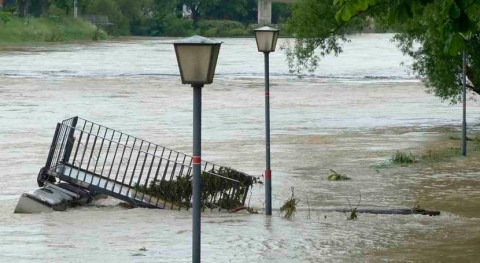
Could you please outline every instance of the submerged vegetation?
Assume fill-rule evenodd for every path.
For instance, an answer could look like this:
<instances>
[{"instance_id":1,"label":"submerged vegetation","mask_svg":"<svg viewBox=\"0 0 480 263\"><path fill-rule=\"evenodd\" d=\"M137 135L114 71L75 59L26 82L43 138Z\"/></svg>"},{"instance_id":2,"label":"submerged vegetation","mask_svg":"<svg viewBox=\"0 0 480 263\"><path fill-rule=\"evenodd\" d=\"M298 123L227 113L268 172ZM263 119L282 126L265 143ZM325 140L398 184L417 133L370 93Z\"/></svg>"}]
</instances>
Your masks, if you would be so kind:
<instances>
[{"instance_id":1,"label":"submerged vegetation","mask_svg":"<svg viewBox=\"0 0 480 263\"><path fill-rule=\"evenodd\" d=\"M340 174L335 171L331 169L329 169L328 178L329 181L342 181L351 180L351 178L345 175Z\"/></svg>"},{"instance_id":2,"label":"submerged vegetation","mask_svg":"<svg viewBox=\"0 0 480 263\"><path fill-rule=\"evenodd\" d=\"M356 220L358 217L358 212L357 210L360 205L362 197L361 192L359 192L359 201L356 207L352 207L350 203L350 201L347 197L347 201L350 207L350 213L348 217L347 216L347 220Z\"/></svg>"},{"instance_id":3,"label":"submerged vegetation","mask_svg":"<svg viewBox=\"0 0 480 263\"><path fill-rule=\"evenodd\" d=\"M213 169L208 172L202 172L201 176L202 184L202 198L201 202L203 209L207 208L214 209L225 209L230 210L244 205L247 193L252 186L257 183L257 178L251 177L232 169L223 167L219 169ZM171 204L171 208L175 207L188 209L191 207L192 187L191 183L192 175L184 175L171 180L152 180L148 186L144 185L135 185L134 189L142 193L158 198L167 204Z\"/></svg>"},{"instance_id":4,"label":"submerged vegetation","mask_svg":"<svg viewBox=\"0 0 480 263\"><path fill-rule=\"evenodd\" d=\"M294 189L293 187L291 188L292 194L291 192L291 197L287 199L280 209L280 213L283 214L284 218L288 219L292 219L295 216L297 204L300 202L295 198L294 193Z\"/></svg>"},{"instance_id":5,"label":"submerged vegetation","mask_svg":"<svg viewBox=\"0 0 480 263\"><path fill-rule=\"evenodd\" d=\"M417 162L417 158L410 152L409 153L405 153L400 151L396 151L392 156L390 159L391 162L397 164L410 164L415 163Z\"/></svg>"}]
</instances>

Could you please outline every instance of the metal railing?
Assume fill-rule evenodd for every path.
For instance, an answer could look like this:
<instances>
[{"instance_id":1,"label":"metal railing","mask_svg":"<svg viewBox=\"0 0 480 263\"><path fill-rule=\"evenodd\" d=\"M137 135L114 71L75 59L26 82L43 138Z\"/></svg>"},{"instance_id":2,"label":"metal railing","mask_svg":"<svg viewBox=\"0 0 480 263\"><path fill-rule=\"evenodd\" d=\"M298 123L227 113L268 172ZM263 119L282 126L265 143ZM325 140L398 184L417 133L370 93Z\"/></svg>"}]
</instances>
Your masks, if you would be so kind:
<instances>
[{"instance_id":1,"label":"metal railing","mask_svg":"<svg viewBox=\"0 0 480 263\"><path fill-rule=\"evenodd\" d=\"M48 173L57 177L61 180L112 196L139 206L176 209L189 208L191 203L192 156L175 151L153 143L78 117L74 117L57 124L55 133L45 167ZM244 205L248 191L253 182L253 177L233 169L202 161L202 202L204 208L232 209L238 206Z\"/></svg>"}]
</instances>

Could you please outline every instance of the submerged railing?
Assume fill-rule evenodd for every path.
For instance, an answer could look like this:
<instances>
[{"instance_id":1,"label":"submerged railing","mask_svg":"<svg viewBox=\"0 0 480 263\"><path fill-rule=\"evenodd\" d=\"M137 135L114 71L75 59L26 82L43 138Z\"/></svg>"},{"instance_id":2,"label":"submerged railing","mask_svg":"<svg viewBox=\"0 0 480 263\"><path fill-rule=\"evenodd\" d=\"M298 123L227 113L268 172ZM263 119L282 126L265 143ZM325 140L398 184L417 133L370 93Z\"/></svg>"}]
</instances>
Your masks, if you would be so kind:
<instances>
[{"instance_id":1,"label":"submerged railing","mask_svg":"<svg viewBox=\"0 0 480 263\"><path fill-rule=\"evenodd\" d=\"M45 174L52 175L64 181L124 200L138 206L175 209L187 208L191 207L191 198L192 156L181 153L153 143L78 117L74 117L58 123L44 170ZM229 210L244 205L249 189L255 182L256 178L230 168L203 161L202 166L202 203L204 208Z\"/></svg>"}]
</instances>

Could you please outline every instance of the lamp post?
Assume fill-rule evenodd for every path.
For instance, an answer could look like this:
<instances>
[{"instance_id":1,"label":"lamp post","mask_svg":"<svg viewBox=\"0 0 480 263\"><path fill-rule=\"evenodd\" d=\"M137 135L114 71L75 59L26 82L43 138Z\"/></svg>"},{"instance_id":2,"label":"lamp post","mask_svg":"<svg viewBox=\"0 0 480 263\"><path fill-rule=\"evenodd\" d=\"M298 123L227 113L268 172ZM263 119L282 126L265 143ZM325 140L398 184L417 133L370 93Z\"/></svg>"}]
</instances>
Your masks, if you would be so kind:
<instances>
[{"instance_id":1,"label":"lamp post","mask_svg":"<svg viewBox=\"0 0 480 263\"><path fill-rule=\"evenodd\" d=\"M266 159L265 182L265 207L266 215L272 215L271 180L270 153L270 120L269 85L269 53L275 51L275 49L279 33L279 30L268 26L264 26L255 30L255 34L258 51L264 53L265 69L265 109L266 131Z\"/></svg>"},{"instance_id":2,"label":"lamp post","mask_svg":"<svg viewBox=\"0 0 480 263\"><path fill-rule=\"evenodd\" d=\"M466 156L467 147L466 140L466 128L467 130L466 123L466 53L467 52L463 51L462 56L462 100L463 104L462 133L462 156Z\"/></svg>"},{"instance_id":3,"label":"lamp post","mask_svg":"<svg viewBox=\"0 0 480 263\"><path fill-rule=\"evenodd\" d=\"M192 160L193 164L192 197L192 211L193 222L192 227L193 231L192 238L192 262L199 263L201 256L201 156L201 92L204 84L212 84L221 43L199 36L194 36L189 38L184 39L174 42L174 46L182 82L182 84L190 84L193 88L193 156Z\"/></svg>"}]
</instances>

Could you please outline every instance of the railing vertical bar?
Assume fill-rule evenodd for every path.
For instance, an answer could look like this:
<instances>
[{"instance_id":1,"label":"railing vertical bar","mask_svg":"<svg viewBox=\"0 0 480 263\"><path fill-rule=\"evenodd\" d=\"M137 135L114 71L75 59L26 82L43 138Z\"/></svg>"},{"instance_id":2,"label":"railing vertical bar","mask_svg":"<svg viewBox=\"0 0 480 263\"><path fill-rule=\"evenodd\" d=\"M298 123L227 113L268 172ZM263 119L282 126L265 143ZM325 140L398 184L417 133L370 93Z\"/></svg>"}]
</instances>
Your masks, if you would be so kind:
<instances>
[{"instance_id":1,"label":"railing vertical bar","mask_svg":"<svg viewBox=\"0 0 480 263\"><path fill-rule=\"evenodd\" d=\"M135 175L135 173L139 159L140 155L142 151L143 143L145 141L141 140L140 148L138 150L137 156L133 169L128 185L130 187L127 190L127 196L129 192L132 185L133 179Z\"/></svg>"},{"instance_id":2,"label":"railing vertical bar","mask_svg":"<svg viewBox=\"0 0 480 263\"><path fill-rule=\"evenodd\" d=\"M79 172L80 174L80 170L82 166L84 160L85 154L87 150L89 141L93 127L93 123L90 128L90 130L88 134L87 133L87 138L85 144L84 143L84 148L81 160L78 168L79 168L78 174ZM86 179L86 172L84 172L84 177L83 181L87 180ZM78 176L77 174L77 178L78 180ZM86 168L85 170L87 170Z\"/></svg>"},{"instance_id":3,"label":"railing vertical bar","mask_svg":"<svg viewBox=\"0 0 480 263\"><path fill-rule=\"evenodd\" d=\"M115 148L115 150L113 158L109 168L108 178L109 180L112 178L110 178L113 168L114 167L117 154L120 144L122 137L123 133L122 135L121 132L118 140L120 141L114 143L118 144L117 145ZM105 184L104 188L106 189L107 187L108 181L106 181ZM111 191L115 190L114 189L115 184L113 184ZM112 141L114 137L114 132L112 135ZM103 173L103 167L102 169L102 175ZM110 146L109 144L109 148L110 150ZM112 143L111 141L110 144ZM108 156L108 151L107 154ZM118 169L117 172L118 174ZM128 143L128 140L127 141Z\"/></svg>"},{"instance_id":4,"label":"railing vertical bar","mask_svg":"<svg viewBox=\"0 0 480 263\"><path fill-rule=\"evenodd\" d=\"M144 186L146 190L148 186L147 186L149 181L151 172L153 167L153 165L155 161L156 154L158 147L158 145L155 145L155 149L154 152L150 165L149 170L147 174L147 178L146 178ZM145 196L145 191L143 191L143 194L141 199L143 200ZM138 184L139 187L142 185Z\"/></svg>"},{"instance_id":5,"label":"railing vertical bar","mask_svg":"<svg viewBox=\"0 0 480 263\"><path fill-rule=\"evenodd\" d=\"M100 125L97 130L97 133L94 139L93 145L91 150L90 155L88 159L87 168L84 170L89 171L91 160L93 157L96 144L99 132L100 132ZM90 184L94 183L93 182L93 178L94 176L92 174ZM100 178L97 184L97 185L97 187L100 182ZM97 162L98 160L98 155L97 157Z\"/></svg>"},{"instance_id":6,"label":"railing vertical bar","mask_svg":"<svg viewBox=\"0 0 480 263\"><path fill-rule=\"evenodd\" d=\"M165 180L166 174L168 170L168 168L170 164L170 160L168 159L167 158L167 163L166 163L162 179L160 182L159 188L163 186L165 184L163 183ZM167 198L165 197L164 203L164 207L166 206ZM158 203L158 200L157 201Z\"/></svg>"},{"instance_id":7,"label":"railing vertical bar","mask_svg":"<svg viewBox=\"0 0 480 263\"><path fill-rule=\"evenodd\" d=\"M244 191L243 202L242 200L243 204L245 204L247 196L248 196L249 189L250 185L246 185L248 186L244 186L244 189L245 193Z\"/></svg>"},{"instance_id":8,"label":"railing vertical bar","mask_svg":"<svg viewBox=\"0 0 480 263\"><path fill-rule=\"evenodd\" d=\"M55 151L59 134L60 133L61 125L62 124L58 123L57 124L55 131L54 136L52 140L46 163L44 167L46 168L44 169L50 169Z\"/></svg>"},{"instance_id":9,"label":"railing vertical bar","mask_svg":"<svg viewBox=\"0 0 480 263\"><path fill-rule=\"evenodd\" d=\"M162 187L163 183L165 180L166 174L168 170L169 165L172 152L173 151L169 150L169 153L166 165L165 164L165 168L163 172L162 180L160 181L159 188ZM164 202L165 200L163 207L165 208L167 200L166 199L165 197L164 200L165 198ZM158 204L159 198L158 200L157 198L157 206Z\"/></svg>"},{"instance_id":10,"label":"railing vertical bar","mask_svg":"<svg viewBox=\"0 0 480 263\"><path fill-rule=\"evenodd\" d=\"M174 162L174 165L170 174L170 181L173 180L174 176L175 176L175 172L178 159L179 155L179 154L178 152Z\"/></svg>"},{"instance_id":11,"label":"railing vertical bar","mask_svg":"<svg viewBox=\"0 0 480 263\"><path fill-rule=\"evenodd\" d=\"M83 135L83 130L80 131L79 139L77 141L77 145L76 149L72 162L70 169L69 177L71 177L73 169L73 168L75 165L75 161L78 154L79 146L80 146ZM77 172L77 176L78 178L78 174Z\"/></svg>"},{"instance_id":12,"label":"railing vertical bar","mask_svg":"<svg viewBox=\"0 0 480 263\"><path fill-rule=\"evenodd\" d=\"M232 183L233 185L230 192L230 203L228 211L229 210L230 210L234 208L233 206L234 206L235 196L237 192L237 188L236 183Z\"/></svg>"},{"instance_id":13,"label":"railing vertical bar","mask_svg":"<svg viewBox=\"0 0 480 263\"><path fill-rule=\"evenodd\" d=\"M186 159L186 155L184 155L181 168L180 167L179 175L182 176L183 174L183 172L185 164Z\"/></svg>"},{"instance_id":14,"label":"railing vertical bar","mask_svg":"<svg viewBox=\"0 0 480 263\"><path fill-rule=\"evenodd\" d=\"M130 138L131 137L127 135L127 139L125 145L121 145L123 146L122 156L121 154L120 162L119 162L115 177L114 181L112 185L112 190L113 192L116 185L118 177L119 174L121 169L120 169L123 162L123 160L126 148L127 148L128 142ZM121 188L119 192L120 194L121 192ZM120 141L119 144L120 146Z\"/></svg>"},{"instance_id":15,"label":"railing vertical bar","mask_svg":"<svg viewBox=\"0 0 480 263\"><path fill-rule=\"evenodd\" d=\"M86 122L85 120L82 128L80 132L81 132L80 137L79 135L79 140L77 142L77 146L75 154L71 164L71 168L70 172L69 177L71 177L71 174L73 170L73 167L75 167L75 161L78 154L78 151L81 144L82 139L86 124ZM78 179L78 176L79 172L78 170L76 179Z\"/></svg>"},{"instance_id":16,"label":"railing vertical bar","mask_svg":"<svg viewBox=\"0 0 480 263\"><path fill-rule=\"evenodd\" d=\"M94 173L96 173L96 171L100 157L102 153L104 142L107 135L107 133L108 129L106 127L105 130L103 137L102 135L102 140L101 145L99 151L93 172ZM100 172L100 175L104 176L103 175L103 169L101 174ZM104 165L107 159L105 157ZM108 155L108 150L107 153Z\"/></svg>"},{"instance_id":17,"label":"railing vertical bar","mask_svg":"<svg viewBox=\"0 0 480 263\"><path fill-rule=\"evenodd\" d=\"M68 163L74 143L74 134L76 126L78 121L78 117L73 117L70 122L70 124L71 128L70 128L68 137L67 142L64 149L63 160L62 158L63 163Z\"/></svg>"},{"instance_id":18,"label":"railing vertical bar","mask_svg":"<svg viewBox=\"0 0 480 263\"><path fill-rule=\"evenodd\" d=\"M123 188L123 186L125 182L125 178L127 174L130 162L133 152L135 149L135 147L137 139L134 139L134 142L131 150L130 153L125 170L120 187L119 193L121 193ZM122 155L122 159L123 161L123 157ZM116 178L115 182L117 180Z\"/></svg>"},{"instance_id":19,"label":"railing vertical bar","mask_svg":"<svg viewBox=\"0 0 480 263\"><path fill-rule=\"evenodd\" d=\"M159 170L161 166L163 160L163 156L165 151L165 148L162 147L162 152L159 161L159 163L156 170L155 176L152 182L153 182L152 186L154 186L156 184L158 175L159 174ZM149 204L151 204L152 194L150 194ZM148 182L146 182L145 188L149 187L147 186ZM158 197L157 200L157 204L155 205L158 205Z\"/></svg>"},{"instance_id":20,"label":"railing vertical bar","mask_svg":"<svg viewBox=\"0 0 480 263\"><path fill-rule=\"evenodd\" d=\"M229 182L226 180L222 180L223 182L220 194L220 197L218 201L219 203L219 211L221 211L223 202L228 202L228 194L226 194L226 188L227 190L226 184ZM227 198L227 200L224 199ZM220 203L221 201L222 203Z\"/></svg>"},{"instance_id":21,"label":"railing vertical bar","mask_svg":"<svg viewBox=\"0 0 480 263\"><path fill-rule=\"evenodd\" d=\"M144 157L143 164L141 169L140 174L137 181L137 186L139 186L143 173L146 162L148 158L148 154L147 153L149 152L151 144L149 142L146 153L144 153ZM130 187L127 192L127 196L129 192L132 186L131 187L131 183L130 182ZM135 192L134 199L136 198L137 192L136 190Z\"/></svg>"},{"instance_id":22,"label":"railing vertical bar","mask_svg":"<svg viewBox=\"0 0 480 263\"><path fill-rule=\"evenodd\" d=\"M109 142L109 143L106 154L104 164L103 162L102 170L100 174L102 175L104 174L104 170L106 165L108 161L108 156L110 152L111 145L115 134L115 130L113 130L112 134L111 139ZM110 164L109 173L107 177L110 179L110 176L112 169L113 164L115 160L116 155L119 145L119 143L116 143L117 145L112 163ZM120 140L122 136L120 133ZM105 184L104 189L106 186Z\"/></svg>"},{"instance_id":23,"label":"railing vertical bar","mask_svg":"<svg viewBox=\"0 0 480 263\"><path fill-rule=\"evenodd\" d=\"M178 157L179 157L179 153L177 151L177 156L176 156L174 164L172 170L170 174L170 181L175 180L172 178L174 178L177 165ZM173 209L174 202L171 202L171 209Z\"/></svg>"},{"instance_id":24,"label":"railing vertical bar","mask_svg":"<svg viewBox=\"0 0 480 263\"><path fill-rule=\"evenodd\" d=\"M62 142L60 148L58 148L58 152L56 158L56 164L58 164L59 163L61 159L62 153L64 147L65 141L66 141L68 137L67 138L66 134L68 130L67 127L62 124Z\"/></svg>"}]
</instances>

